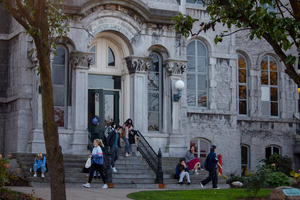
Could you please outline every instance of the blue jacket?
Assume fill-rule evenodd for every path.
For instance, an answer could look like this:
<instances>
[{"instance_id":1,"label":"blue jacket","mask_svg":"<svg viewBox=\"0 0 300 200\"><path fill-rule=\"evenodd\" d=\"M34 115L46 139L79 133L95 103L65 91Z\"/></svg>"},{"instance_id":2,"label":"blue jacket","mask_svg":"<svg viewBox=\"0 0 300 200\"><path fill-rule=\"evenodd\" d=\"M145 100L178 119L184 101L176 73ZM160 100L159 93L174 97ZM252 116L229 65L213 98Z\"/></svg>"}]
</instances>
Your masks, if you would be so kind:
<instances>
[{"instance_id":1,"label":"blue jacket","mask_svg":"<svg viewBox=\"0 0 300 200\"><path fill-rule=\"evenodd\" d=\"M43 159L37 160L35 157L35 165L36 163L38 170L40 168L42 164L45 166L46 166L46 158L44 155Z\"/></svg>"},{"instance_id":2,"label":"blue jacket","mask_svg":"<svg viewBox=\"0 0 300 200\"><path fill-rule=\"evenodd\" d=\"M177 165L176 168L176 172L175 173L179 175L180 173L181 175L181 171L178 170L179 165ZM189 168L188 167L183 169L185 170L185 171L189 173Z\"/></svg>"},{"instance_id":3,"label":"blue jacket","mask_svg":"<svg viewBox=\"0 0 300 200\"><path fill-rule=\"evenodd\" d=\"M98 164L103 164L103 153L100 147L101 146L96 146L98 147L94 147L92 153L92 155L93 163Z\"/></svg>"},{"instance_id":4,"label":"blue jacket","mask_svg":"<svg viewBox=\"0 0 300 200\"><path fill-rule=\"evenodd\" d=\"M212 151L211 151L208 156L208 166L211 166L216 167L217 163L218 161L219 163L219 161L216 154Z\"/></svg>"}]
</instances>

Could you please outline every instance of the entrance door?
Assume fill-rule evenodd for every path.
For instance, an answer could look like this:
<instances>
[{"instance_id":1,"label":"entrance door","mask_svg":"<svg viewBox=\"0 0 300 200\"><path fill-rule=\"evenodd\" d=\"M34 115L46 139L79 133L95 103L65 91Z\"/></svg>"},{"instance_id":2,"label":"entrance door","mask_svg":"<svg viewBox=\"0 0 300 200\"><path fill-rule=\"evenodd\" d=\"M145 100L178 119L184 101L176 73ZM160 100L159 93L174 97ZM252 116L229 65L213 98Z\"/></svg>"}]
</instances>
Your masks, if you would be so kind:
<instances>
[{"instance_id":1,"label":"entrance door","mask_svg":"<svg viewBox=\"0 0 300 200\"><path fill-rule=\"evenodd\" d=\"M91 134L91 143L94 139L98 138L104 140L104 132L106 128L110 125L112 121L116 121L117 124L119 124L119 92L117 91L109 91L101 89L89 89L88 92L88 129Z\"/></svg>"}]
</instances>

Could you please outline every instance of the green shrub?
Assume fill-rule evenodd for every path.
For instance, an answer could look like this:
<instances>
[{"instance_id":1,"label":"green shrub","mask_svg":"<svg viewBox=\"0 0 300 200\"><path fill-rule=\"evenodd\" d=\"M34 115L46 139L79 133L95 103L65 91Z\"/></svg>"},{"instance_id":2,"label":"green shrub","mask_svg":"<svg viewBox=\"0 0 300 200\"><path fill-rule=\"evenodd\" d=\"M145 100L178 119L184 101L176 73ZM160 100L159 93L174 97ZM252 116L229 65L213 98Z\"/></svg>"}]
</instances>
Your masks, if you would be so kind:
<instances>
[{"instance_id":1,"label":"green shrub","mask_svg":"<svg viewBox=\"0 0 300 200\"><path fill-rule=\"evenodd\" d=\"M0 190L4 185L5 187L5 183L9 182L10 177L12 179L17 179L17 176L16 175L11 173L8 171L9 167L9 163L10 163L8 158L2 158L2 156L0 153Z\"/></svg>"},{"instance_id":2,"label":"green shrub","mask_svg":"<svg viewBox=\"0 0 300 200\"><path fill-rule=\"evenodd\" d=\"M250 197L254 198L262 187L266 186L266 183L267 177L270 171L264 166L258 166L256 172L250 174L249 177L245 178L244 179L245 189L248 194L248 197Z\"/></svg>"},{"instance_id":3,"label":"green shrub","mask_svg":"<svg viewBox=\"0 0 300 200\"><path fill-rule=\"evenodd\" d=\"M282 172L275 172L268 174L267 179L267 184L270 186L277 186L275 187L284 186L289 186L291 185L291 181L290 181L289 177Z\"/></svg>"},{"instance_id":4,"label":"green shrub","mask_svg":"<svg viewBox=\"0 0 300 200\"><path fill-rule=\"evenodd\" d=\"M263 159L259 162L261 162L266 165L267 168L273 172L283 172L285 175L290 176L290 172L293 171L292 166L292 159L289 157L285 155L285 156L280 155L275 153L276 154L271 155L269 158Z\"/></svg>"}]
</instances>

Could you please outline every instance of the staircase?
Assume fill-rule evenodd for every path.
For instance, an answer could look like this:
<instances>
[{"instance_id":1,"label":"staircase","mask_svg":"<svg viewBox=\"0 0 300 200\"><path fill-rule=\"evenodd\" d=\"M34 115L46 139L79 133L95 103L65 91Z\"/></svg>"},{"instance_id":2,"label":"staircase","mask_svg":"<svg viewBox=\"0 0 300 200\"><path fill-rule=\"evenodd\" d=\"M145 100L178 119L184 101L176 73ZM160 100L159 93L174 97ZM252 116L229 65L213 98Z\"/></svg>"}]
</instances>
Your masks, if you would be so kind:
<instances>
[{"instance_id":1,"label":"staircase","mask_svg":"<svg viewBox=\"0 0 300 200\"><path fill-rule=\"evenodd\" d=\"M112 174L113 182L115 188L126 188L149 189L158 189L158 184L155 184L156 176L145 160L140 155L128 157L125 157L121 154L116 162L115 166L118 172ZM164 157L162 159L162 163L164 175L164 183L166 189L200 189L199 182L208 176L208 171L201 171L199 175L193 175L193 172L190 172L191 185L187 185L185 180L183 185L177 184L178 180L173 178L176 166L179 162L179 158L170 158ZM66 174L65 179L67 187L82 187L82 184L87 183L89 173L82 173L81 171L86 163L87 156L69 155L64 155L64 165ZM39 172L37 178L32 177L34 172L30 172L35 158L35 154L15 154L13 156L21 167L18 176L23 177L33 186L50 187L49 173L45 172L45 178L41 178ZM101 188L103 184L102 179L93 178L91 185L91 187ZM225 185L225 180L219 175L219 185L222 188L229 188L229 185ZM204 187L207 188L211 188L211 183Z\"/></svg>"}]
</instances>

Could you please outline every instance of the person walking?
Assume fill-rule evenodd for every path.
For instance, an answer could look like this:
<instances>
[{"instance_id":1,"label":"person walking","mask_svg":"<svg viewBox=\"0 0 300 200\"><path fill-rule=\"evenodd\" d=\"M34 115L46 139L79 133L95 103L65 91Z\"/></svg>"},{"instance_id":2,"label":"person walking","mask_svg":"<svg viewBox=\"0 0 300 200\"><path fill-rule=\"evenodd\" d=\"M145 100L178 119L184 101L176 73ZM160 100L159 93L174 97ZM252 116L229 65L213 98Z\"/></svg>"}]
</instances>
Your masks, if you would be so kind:
<instances>
[{"instance_id":1,"label":"person walking","mask_svg":"<svg viewBox=\"0 0 300 200\"><path fill-rule=\"evenodd\" d=\"M183 178L185 177L187 180L187 185L191 185L190 184L189 169L187 165L185 163L185 159L183 159L185 158L181 159L179 164L176 167L176 176L180 177L179 178L179 180L178 184L183 184Z\"/></svg>"},{"instance_id":2,"label":"person walking","mask_svg":"<svg viewBox=\"0 0 300 200\"><path fill-rule=\"evenodd\" d=\"M109 150L110 148L111 154L111 163L112 169L114 173L117 173L117 171L115 167L115 163L119 156L119 148L121 148L120 141L120 134L123 130L124 129L120 126L119 126L114 129L116 130L111 131L108 136L107 139L107 143Z\"/></svg>"},{"instance_id":3,"label":"person walking","mask_svg":"<svg viewBox=\"0 0 300 200\"><path fill-rule=\"evenodd\" d=\"M125 143L125 157L127 157L131 156L131 144L129 142L129 135L133 133L130 133L133 128L134 127L131 119L129 119L131 118L127 119L123 126L124 131L123 138L123 139Z\"/></svg>"},{"instance_id":4,"label":"person walking","mask_svg":"<svg viewBox=\"0 0 300 200\"><path fill-rule=\"evenodd\" d=\"M213 190L214 189L220 189L217 185L218 181L217 168L217 164L222 170L222 167L219 162L219 161L215 152L217 147L214 145L212 145L210 151L210 152L206 160L208 165L207 169L209 172L209 176L205 179L201 181L200 180L200 185L202 189L204 185L205 185L211 181L212 181Z\"/></svg>"},{"instance_id":5,"label":"person walking","mask_svg":"<svg viewBox=\"0 0 300 200\"><path fill-rule=\"evenodd\" d=\"M97 170L100 174L103 180L103 182L104 184L102 188L104 189L108 188L108 185L106 184L106 180L105 176L103 172L103 153L99 145L104 146L101 139L95 139L93 142L94 147L92 151L92 154L89 155L90 158L92 158L93 163L90 168L90 173L88 181L88 183L82 185L85 186L83 187L89 188L94 175L94 171Z\"/></svg>"}]
</instances>

